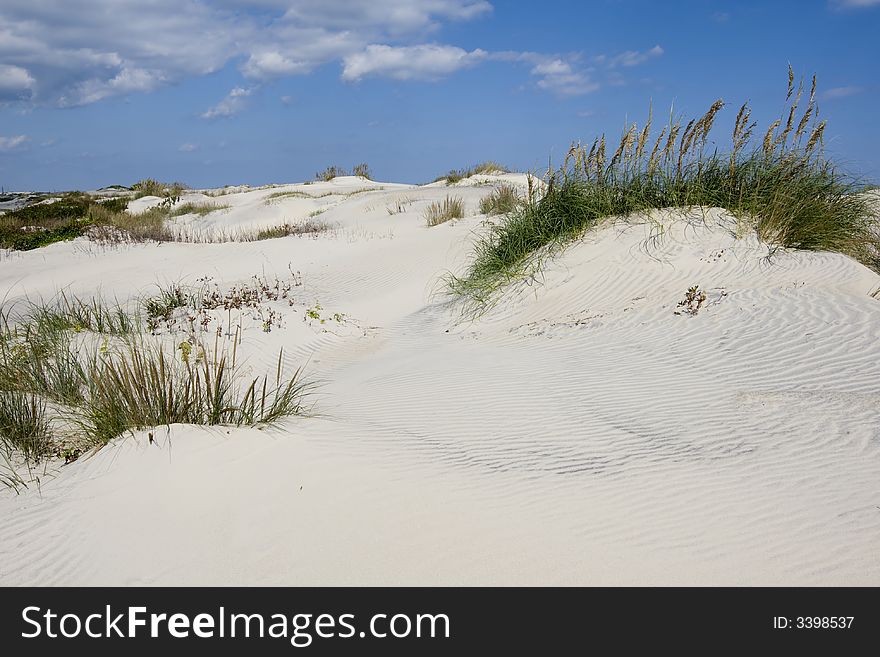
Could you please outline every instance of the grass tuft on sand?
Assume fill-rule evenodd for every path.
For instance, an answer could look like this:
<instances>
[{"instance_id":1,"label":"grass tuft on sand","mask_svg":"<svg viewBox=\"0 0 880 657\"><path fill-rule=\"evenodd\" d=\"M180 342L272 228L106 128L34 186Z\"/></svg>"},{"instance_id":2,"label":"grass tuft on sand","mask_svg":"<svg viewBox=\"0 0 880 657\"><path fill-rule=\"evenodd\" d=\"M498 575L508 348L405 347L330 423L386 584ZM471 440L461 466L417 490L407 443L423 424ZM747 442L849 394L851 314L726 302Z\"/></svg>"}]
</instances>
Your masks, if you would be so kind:
<instances>
[{"instance_id":1,"label":"grass tuft on sand","mask_svg":"<svg viewBox=\"0 0 880 657\"><path fill-rule=\"evenodd\" d=\"M239 332L230 343L217 337L210 349L191 334L174 350L168 350L160 338L147 334L149 318L170 316L174 310L190 302L182 294L172 292L140 301L141 308L106 304L98 299L87 301L61 294L52 302L28 303L25 311L13 316L12 309L0 310L0 442L5 462L25 462L29 467L48 456L64 455L68 461L129 431L180 422L204 425L265 425L302 412L310 384L303 382L301 368L288 375L284 370L282 352L273 371L257 378L246 374L236 361ZM2 481L22 483L21 477L2 475Z\"/></svg>"},{"instance_id":2,"label":"grass tuft on sand","mask_svg":"<svg viewBox=\"0 0 880 657\"><path fill-rule=\"evenodd\" d=\"M433 202L425 209L424 216L428 226L435 226L446 222L456 218L462 218L464 215L464 205L461 197L453 197L448 195L442 202Z\"/></svg>"}]
</instances>

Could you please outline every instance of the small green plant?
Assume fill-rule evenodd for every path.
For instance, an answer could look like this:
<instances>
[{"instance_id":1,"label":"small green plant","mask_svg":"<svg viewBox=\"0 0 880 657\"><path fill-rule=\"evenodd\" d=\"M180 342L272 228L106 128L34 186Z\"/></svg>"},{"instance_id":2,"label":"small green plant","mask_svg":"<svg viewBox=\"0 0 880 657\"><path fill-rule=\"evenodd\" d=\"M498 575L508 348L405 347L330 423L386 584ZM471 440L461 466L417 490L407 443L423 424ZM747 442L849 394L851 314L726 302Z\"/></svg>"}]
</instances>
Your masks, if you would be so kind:
<instances>
[{"instance_id":1,"label":"small green plant","mask_svg":"<svg viewBox=\"0 0 880 657\"><path fill-rule=\"evenodd\" d=\"M443 202L433 202L426 209L424 215L428 226L435 226L456 218L462 218L464 215L464 205L461 197L453 197L447 196Z\"/></svg>"},{"instance_id":2,"label":"small green plant","mask_svg":"<svg viewBox=\"0 0 880 657\"><path fill-rule=\"evenodd\" d=\"M692 316L697 315L707 298L705 291L701 290L698 284L689 288L685 294L684 298L676 304L678 309L673 313L678 315L685 314Z\"/></svg>"}]
</instances>

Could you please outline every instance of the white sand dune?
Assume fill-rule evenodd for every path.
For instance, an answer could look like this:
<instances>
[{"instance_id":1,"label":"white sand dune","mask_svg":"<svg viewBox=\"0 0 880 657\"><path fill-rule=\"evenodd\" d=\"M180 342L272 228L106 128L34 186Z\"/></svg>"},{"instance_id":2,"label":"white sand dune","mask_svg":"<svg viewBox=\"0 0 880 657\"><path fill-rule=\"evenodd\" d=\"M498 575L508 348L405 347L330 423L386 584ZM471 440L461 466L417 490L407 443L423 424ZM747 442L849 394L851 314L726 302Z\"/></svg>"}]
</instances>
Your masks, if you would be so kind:
<instances>
[{"instance_id":1,"label":"white sand dune","mask_svg":"<svg viewBox=\"0 0 880 657\"><path fill-rule=\"evenodd\" d=\"M880 585L880 300L873 298L880 276L837 254L781 251L769 258L766 246L731 235L725 213L715 210L684 220L668 213L599 230L547 260L540 276L513 286L494 307L471 320L443 292L442 275L465 268L475 235L484 229L477 202L501 179L524 185L523 175L483 176L452 187L369 183L353 178L183 199L229 204L231 208L202 217L183 217L180 224L218 233L304 220L318 208L331 229L322 235L236 243L99 246L84 239L0 258L0 286L8 300L51 296L58 289L122 299L151 292L157 283L210 277L225 287L258 275L283 277L300 271L293 304L278 303L284 325L267 334L248 319L241 349L253 369L271 368L281 346L291 366L307 362L308 377L321 381L313 417L292 418L269 430L176 426L123 439L68 466L52 465L28 491L0 494L0 583L62 585L312 584ZM449 194L464 198L468 217L428 229L421 215L427 205ZM687 289L695 284L708 293L697 315L675 314ZM341 320L309 321L303 310L316 306ZM268 199L280 190L314 195Z\"/></svg>"}]
</instances>

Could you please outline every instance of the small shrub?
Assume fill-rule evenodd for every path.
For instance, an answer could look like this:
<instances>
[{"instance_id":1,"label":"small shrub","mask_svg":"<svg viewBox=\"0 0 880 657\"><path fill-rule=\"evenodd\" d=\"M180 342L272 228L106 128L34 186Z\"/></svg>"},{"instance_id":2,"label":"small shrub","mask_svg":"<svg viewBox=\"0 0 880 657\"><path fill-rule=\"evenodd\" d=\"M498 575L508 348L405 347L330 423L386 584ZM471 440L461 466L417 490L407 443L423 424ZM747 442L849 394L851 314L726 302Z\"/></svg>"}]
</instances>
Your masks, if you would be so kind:
<instances>
[{"instance_id":1,"label":"small shrub","mask_svg":"<svg viewBox=\"0 0 880 657\"><path fill-rule=\"evenodd\" d=\"M689 288L685 294L683 300L679 301L677 305L678 310L673 313L679 315L683 313L689 315L693 316L697 315L699 311L707 299L706 293L697 284Z\"/></svg>"},{"instance_id":2,"label":"small shrub","mask_svg":"<svg viewBox=\"0 0 880 657\"><path fill-rule=\"evenodd\" d=\"M429 205L424 214L428 226L435 226L456 218L462 218L464 215L464 206L461 198L447 196L443 202L434 202Z\"/></svg>"}]
</instances>

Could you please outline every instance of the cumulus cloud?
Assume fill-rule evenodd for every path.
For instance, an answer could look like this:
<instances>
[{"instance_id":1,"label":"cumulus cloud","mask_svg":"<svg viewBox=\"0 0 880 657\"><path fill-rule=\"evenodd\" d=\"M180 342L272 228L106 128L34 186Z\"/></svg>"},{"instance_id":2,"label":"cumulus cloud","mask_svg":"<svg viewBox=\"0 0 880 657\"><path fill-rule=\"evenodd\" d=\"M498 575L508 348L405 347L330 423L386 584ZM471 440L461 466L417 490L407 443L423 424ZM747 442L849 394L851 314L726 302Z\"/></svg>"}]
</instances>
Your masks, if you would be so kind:
<instances>
[{"instance_id":1,"label":"cumulus cloud","mask_svg":"<svg viewBox=\"0 0 880 657\"><path fill-rule=\"evenodd\" d=\"M179 146L178 151L181 152L188 153L196 151L199 147L195 144L191 143L184 143Z\"/></svg>"},{"instance_id":2,"label":"cumulus cloud","mask_svg":"<svg viewBox=\"0 0 880 657\"><path fill-rule=\"evenodd\" d=\"M486 0L150 0L2 0L0 14L0 104L23 102L69 107L93 103L112 96L146 92L196 76L206 75L236 61L242 76L257 86L274 79L307 74L330 62L340 62L342 80L353 81L372 76L403 80L436 79L489 60L527 63L536 87L562 96L590 93L600 86L592 70L583 66L577 56L524 53L495 53L431 42L430 35L447 22L476 20L491 14L494 7ZM241 86L201 115L206 118L230 117L240 111L255 87ZM658 46L646 51L629 51L604 60L596 66L609 68L635 66L663 53Z\"/></svg>"},{"instance_id":3,"label":"cumulus cloud","mask_svg":"<svg viewBox=\"0 0 880 657\"><path fill-rule=\"evenodd\" d=\"M415 79L435 79L472 65L486 58L487 52L477 49L469 52L457 47L445 45L428 44L415 46L395 47L384 45L370 45L364 51L345 57L342 76L344 80L354 81L370 75L380 75L402 80Z\"/></svg>"},{"instance_id":4,"label":"cumulus cloud","mask_svg":"<svg viewBox=\"0 0 880 657\"><path fill-rule=\"evenodd\" d=\"M444 21L473 19L491 12L493 6L485 0L153 0L148 3L130 0L2 0L0 14L0 102L24 100L67 106L87 104L115 95L147 91L191 77L217 71L231 61L240 60L242 74L256 80L307 73L326 62L337 61L364 50L370 43L383 43L436 29Z\"/></svg>"},{"instance_id":5,"label":"cumulus cloud","mask_svg":"<svg viewBox=\"0 0 880 657\"><path fill-rule=\"evenodd\" d=\"M361 30L365 28L378 28L394 35L410 33L415 31L436 29L439 25L437 19L470 20L492 11L492 5L484 0L347 0L343 2L329 2L325 0L297 0L293 2L280 2L275 4L287 7L285 19L308 25L339 30Z\"/></svg>"},{"instance_id":6,"label":"cumulus cloud","mask_svg":"<svg viewBox=\"0 0 880 657\"><path fill-rule=\"evenodd\" d=\"M21 100L30 98L32 94L35 81L27 69L19 66L11 65L0 65L0 102L11 100Z\"/></svg>"},{"instance_id":7,"label":"cumulus cloud","mask_svg":"<svg viewBox=\"0 0 880 657\"><path fill-rule=\"evenodd\" d=\"M537 63L530 71L532 75L538 77L537 86L542 89L564 96L570 96L583 95L598 90L600 85L591 78L588 71L581 71L575 70L571 62L556 58Z\"/></svg>"},{"instance_id":8,"label":"cumulus cloud","mask_svg":"<svg viewBox=\"0 0 880 657\"><path fill-rule=\"evenodd\" d=\"M226 97L217 104L201 114L201 118L208 119L223 118L233 116L243 110L245 106L246 98L250 96L254 92L255 88L250 88L234 87Z\"/></svg>"},{"instance_id":9,"label":"cumulus cloud","mask_svg":"<svg viewBox=\"0 0 880 657\"><path fill-rule=\"evenodd\" d=\"M17 135L8 137L0 136L0 152L9 152L21 146L30 140L26 135Z\"/></svg>"}]
</instances>

